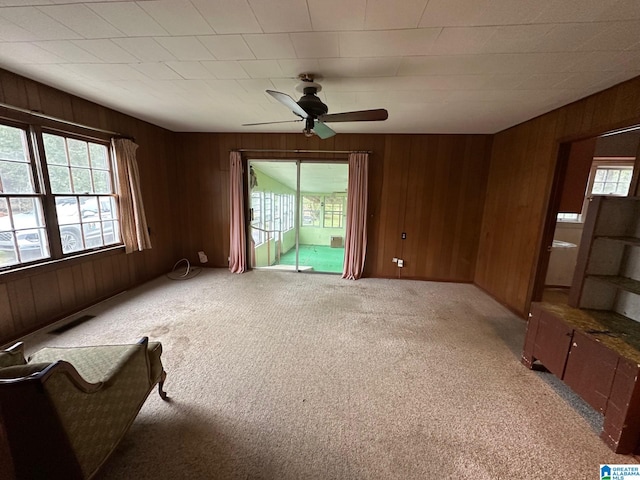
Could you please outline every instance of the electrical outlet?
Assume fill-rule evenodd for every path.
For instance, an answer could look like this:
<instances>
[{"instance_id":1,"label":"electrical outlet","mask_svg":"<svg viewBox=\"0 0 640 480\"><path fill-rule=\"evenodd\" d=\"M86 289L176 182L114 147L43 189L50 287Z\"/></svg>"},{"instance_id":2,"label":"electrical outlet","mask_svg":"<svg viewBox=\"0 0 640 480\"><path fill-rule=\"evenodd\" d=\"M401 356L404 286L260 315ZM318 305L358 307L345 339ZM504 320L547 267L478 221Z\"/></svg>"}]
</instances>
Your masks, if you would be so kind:
<instances>
[{"instance_id":1,"label":"electrical outlet","mask_svg":"<svg viewBox=\"0 0 640 480\"><path fill-rule=\"evenodd\" d=\"M398 262L398 258L397 257L393 257L392 261L393 263L397 263Z\"/></svg>"},{"instance_id":2,"label":"electrical outlet","mask_svg":"<svg viewBox=\"0 0 640 480\"><path fill-rule=\"evenodd\" d=\"M402 259L398 259L397 262L397 264L399 268L403 268L404 264L404 261Z\"/></svg>"}]
</instances>

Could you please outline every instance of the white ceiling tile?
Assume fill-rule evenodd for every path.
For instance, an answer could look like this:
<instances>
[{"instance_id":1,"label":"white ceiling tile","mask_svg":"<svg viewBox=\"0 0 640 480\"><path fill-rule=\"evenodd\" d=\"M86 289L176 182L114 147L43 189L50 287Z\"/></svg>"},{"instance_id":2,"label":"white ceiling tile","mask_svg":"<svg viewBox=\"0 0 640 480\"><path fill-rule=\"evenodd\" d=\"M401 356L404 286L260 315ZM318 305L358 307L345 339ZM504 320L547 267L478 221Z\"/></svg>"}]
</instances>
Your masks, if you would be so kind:
<instances>
[{"instance_id":1,"label":"white ceiling tile","mask_svg":"<svg viewBox=\"0 0 640 480\"><path fill-rule=\"evenodd\" d=\"M539 13L534 20L537 23L590 22L597 21L600 16L615 6L616 0L550 0L540 4Z\"/></svg>"},{"instance_id":2,"label":"white ceiling tile","mask_svg":"<svg viewBox=\"0 0 640 480\"><path fill-rule=\"evenodd\" d=\"M472 0L430 0L419 23L419 27L469 26L482 26L510 25L530 23L540 14L540 0Z\"/></svg>"},{"instance_id":3,"label":"white ceiling tile","mask_svg":"<svg viewBox=\"0 0 640 480\"><path fill-rule=\"evenodd\" d=\"M558 82L555 86L556 88L569 89L587 89L592 86L599 84L602 82L606 82L608 78L616 74L612 73L604 78L601 72L582 72L578 74L571 74L565 75L565 78Z\"/></svg>"},{"instance_id":4,"label":"white ceiling tile","mask_svg":"<svg viewBox=\"0 0 640 480\"><path fill-rule=\"evenodd\" d=\"M223 95L226 94L243 94L246 90L241 86L240 82L245 82L248 80L227 80L217 79L215 80L206 80L205 82L210 89Z\"/></svg>"},{"instance_id":5,"label":"white ceiling tile","mask_svg":"<svg viewBox=\"0 0 640 480\"><path fill-rule=\"evenodd\" d=\"M187 61L183 62L178 61L174 62L166 62L167 66L172 69L185 79L213 79L214 77L213 73L206 68L199 62L194 61L190 62Z\"/></svg>"},{"instance_id":6,"label":"white ceiling tile","mask_svg":"<svg viewBox=\"0 0 640 480\"><path fill-rule=\"evenodd\" d=\"M197 8L200 13L217 34L244 33L261 33L262 30L251 8L246 0L191 0L192 4Z\"/></svg>"},{"instance_id":7,"label":"white ceiling tile","mask_svg":"<svg viewBox=\"0 0 640 480\"><path fill-rule=\"evenodd\" d=\"M366 4L365 29L381 30L392 29L417 28L421 18L427 4L429 0L404 0L401 2L391 2L387 0L367 0Z\"/></svg>"},{"instance_id":8,"label":"white ceiling tile","mask_svg":"<svg viewBox=\"0 0 640 480\"><path fill-rule=\"evenodd\" d=\"M576 59L569 67L566 71L573 72L610 72L626 70L628 68L624 65L629 59L633 59L630 51L615 53L617 52L601 51L597 52L582 52L576 55ZM640 60L640 54L636 57Z\"/></svg>"},{"instance_id":9,"label":"white ceiling tile","mask_svg":"<svg viewBox=\"0 0 640 480\"><path fill-rule=\"evenodd\" d=\"M306 33L295 33L289 34L298 58L317 58L336 57L340 56L339 41L339 35L335 33L323 32L308 32Z\"/></svg>"},{"instance_id":10,"label":"white ceiling tile","mask_svg":"<svg viewBox=\"0 0 640 480\"><path fill-rule=\"evenodd\" d=\"M271 0L267 2L263 0L249 0L249 3L263 31L268 33L287 32L298 32L311 30L311 24L306 2L297 0Z\"/></svg>"},{"instance_id":11,"label":"white ceiling tile","mask_svg":"<svg viewBox=\"0 0 640 480\"><path fill-rule=\"evenodd\" d=\"M257 59L281 59L296 58L296 53L292 42L288 34L255 34L243 35L243 37Z\"/></svg>"},{"instance_id":12,"label":"white ceiling tile","mask_svg":"<svg viewBox=\"0 0 640 480\"><path fill-rule=\"evenodd\" d=\"M97 39L92 39L88 40L78 40L72 41L75 45L83 49L107 63L129 63L138 62L137 58L133 56L110 40L105 39L101 40Z\"/></svg>"},{"instance_id":13,"label":"white ceiling tile","mask_svg":"<svg viewBox=\"0 0 640 480\"><path fill-rule=\"evenodd\" d=\"M148 36L165 35L168 33L149 15L136 3L130 2L116 2L112 3L93 3L89 5L89 8L115 27L129 36Z\"/></svg>"},{"instance_id":14,"label":"white ceiling tile","mask_svg":"<svg viewBox=\"0 0 640 480\"><path fill-rule=\"evenodd\" d=\"M432 54L458 54L483 53L485 49L485 45L489 40L497 32L497 27L447 27L442 30L435 43L431 51Z\"/></svg>"},{"instance_id":15,"label":"white ceiling tile","mask_svg":"<svg viewBox=\"0 0 640 480\"><path fill-rule=\"evenodd\" d=\"M132 64L131 67L139 71L151 79L156 80L173 80L182 78L176 71L170 68L164 63L153 62L151 63L144 63Z\"/></svg>"},{"instance_id":16,"label":"white ceiling tile","mask_svg":"<svg viewBox=\"0 0 640 480\"><path fill-rule=\"evenodd\" d=\"M144 80L145 76L141 73L127 65L121 64L69 64L65 67L76 73L92 79L102 81L125 80L129 79L136 80Z\"/></svg>"},{"instance_id":17,"label":"white ceiling tile","mask_svg":"<svg viewBox=\"0 0 640 480\"><path fill-rule=\"evenodd\" d=\"M339 58L319 59L320 70L317 72L324 77L334 77L338 78L347 77L391 77L396 75L398 71L401 59L398 57L371 57L367 58Z\"/></svg>"},{"instance_id":18,"label":"white ceiling tile","mask_svg":"<svg viewBox=\"0 0 640 480\"><path fill-rule=\"evenodd\" d=\"M151 1L139 2L139 6L143 9L159 24L168 32L173 35L204 35L214 33L211 27L189 0L155 0Z\"/></svg>"},{"instance_id":19,"label":"white ceiling tile","mask_svg":"<svg viewBox=\"0 0 640 480\"><path fill-rule=\"evenodd\" d=\"M112 39L113 42L143 62L157 62L175 60L175 58L170 52L160 45L157 41L150 37L129 37L125 38L118 38Z\"/></svg>"},{"instance_id":20,"label":"white ceiling tile","mask_svg":"<svg viewBox=\"0 0 640 480\"><path fill-rule=\"evenodd\" d=\"M364 28L365 18L365 13L367 2L366 0L314 0L308 2L312 27L314 31L330 31L361 30Z\"/></svg>"},{"instance_id":21,"label":"white ceiling tile","mask_svg":"<svg viewBox=\"0 0 640 480\"><path fill-rule=\"evenodd\" d=\"M238 61L202 61L202 65L218 79L239 79L248 78L249 76Z\"/></svg>"},{"instance_id":22,"label":"white ceiling tile","mask_svg":"<svg viewBox=\"0 0 640 480\"><path fill-rule=\"evenodd\" d=\"M420 55L429 54L441 30L437 27L428 29L406 30L364 31L360 32L340 32L340 52L342 57L362 57Z\"/></svg>"},{"instance_id":23,"label":"white ceiling tile","mask_svg":"<svg viewBox=\"0 0 640 480\"><path fill-rule=\"evenodd\" d=\"M535 51L542 52L575 51L592 38L596 33L593 23L564 23L552 25L551 29L545 36L540 39Z\"/></svg>"},{"instance_id":24,"label":"white ceiling tile","mask_svg":"<svg viewBox=\"0 0 640 480\"><path fill-rule=\"evenodd\" d=\"M482 51L488 53L536 52L541 42L553 27L552 25L544 24L535 24L531 25L500 26L495 28L494 34L483 44Z\"/></svg>"},{"instance_id":25,"label":"white ceiling tile","mask_svg":"<svg viewBox=\"0 0 640 480\"><path fill-rule=\"evenodd\" d=\"M155 40L179 60L184 61L209 60L213 60L214 58L211 52L199 41L197 37L185 36L180 37L155 37Z\"/></svg>"},{"instance_id":26,"label":"white ceiling tile","mask_svg":"<svg viewBox=\"0 0 640 480\"><path fill-rule=\"evenodd\" d=\"M278 62L285 77L295 78L302 73L311 73L320 72L320 68L318 60L314 58L308 59L297 59L279 60Z\"/></svg>"},{"instance_id":27,"label":"white ceiling tile","mask_svg":"<svg viewBox=\"0 0 640 480\"><path fill-rule=\"evenodd\" d=\"M485 56L481 55L437 55L432 56L411 56L402 58L398 70L398 75L421 75L475 73L489 73L491 67L487 65Z\"/></svg>"},{"instance_id":28,"label":"white ceiling tile","mask_svg":"<svg viewBox=\"0 0 640 480\"><path fill-rule=\"evenodd\" d=\"M0 41L11 41L15 42L28 41L38 40L40 36L20 27L0 16Z\"/></svg>"},{"instance_id":29,"label":"white ceiling tile","mask_svg":"<svg viewBox=\"0 0 640 480\"><path fill-rule=\"evenodd\" d=\"M216 35L214 36L203 36L197 37L200 41L214 56L218 60L241 60L256 59L251 50L241 35Z\"/></svg>"},{"instance_id":30,"label":"white ceiling tile","mask_svg":"<svg viewBox=\"0 0 640 480\"><path fill-rule=\"evenodd\" d=\"M16 62L20 64L56 64L65 63L65 60L55 55L48 51L41 48L34 44L26 43L10 43L2 42L0 45L0 58L7 61Z\"/></svg>"},{"instance_id":31,"label":"white ceiling tile","mask_svg":"<svg viewBox=\"0 0 640 480\"><path fill-rule=\"evenodd\" d=\"M84 38L104 38L125 36L123 33L86 6L77 4L68 4L66 5L58 5L38 7L40 11L60 22Z\"/></svg>"},{"instance_id":32,"label":"white ceiling tile","mask_svg":"<svg viewBox=\"0 0 640 480\"><path fill-rule=\"evenodd\" d=\"M618 0L614 5L604 11L598 16L598 20L602 20L606 21L611 20L636 20L640 19L640 3L636 0Z\"/></svg>"},{"instance_id":33,"label":"white ceiling tile","mask_svg":"<svg viewBox=\"0 0 640 480\"><path fill-rule=\"evenodd\" d=\"M552 89L561 82L565 81L569 77L573 75L569 73L548 73L546 74L539 74L529 75L520 82L517 89L532 90L547 90Z\"/></svg>"},{"instance_id":34,"label":"white ceiling tile","mask_svg":"<svg viewBox=\"0 0 640 480\"><path fill-rule=\"evenodd\" d=\"M261 78L282 77L284 75L277 60L247 60L245 61L239 61L245 71L248 73L251 78Z\"/></svg>"},{"instance_id":35,"label":"white ceiling tile","mask_svg":"<svg viewBox=\"0 0 640 480\"><path fill-rule=\"evenodd\" d=\"M40 40L56 40L81 38L78 34L36 8L32 7L9 7L0 9L0 17L32 33Z\"/></svg>"},{"instance_id":36,"label":"white ceiling tile","mask_svg":"<svg viewBox=\"0 0 640 480\"><path fill-rule=\"evenodd\" d=\"M619 51L627 49L637 44L640 40L640 20L623 22L617 22L609 24L604 24L598 29L598 33L591 39L580 46L579 49L585 51ZM594 30L596 25L601 26L595 23Z\"/></svg>"},{"instance_id":37,"label":"white ceiling tile","mask_svg":"<svg viewBox=\"0 0 640 480\"><path fill-rule=\"evenodd\" d=\"M35 42L34 44L54 54L63 59L68 63L101 63L100 59L74 44L70 41L66 40L62 40L58 41L53 41Z\"/></svg>"},{"instance_id":38,"label":"white ceiling tile","mask_svg":"<svg viewBox=\"0 0 640 480\"><path fill-rule=\"evenodd\" d=\"M261 79L239 79L236 83L242 87L246 93L250 94L248 95L257 94L264 95L264 98L271 99L273 98L265 93L267 89L274 89L275 87L271 80L267 78L263 78Z\"/></svg>"}]
</instances>

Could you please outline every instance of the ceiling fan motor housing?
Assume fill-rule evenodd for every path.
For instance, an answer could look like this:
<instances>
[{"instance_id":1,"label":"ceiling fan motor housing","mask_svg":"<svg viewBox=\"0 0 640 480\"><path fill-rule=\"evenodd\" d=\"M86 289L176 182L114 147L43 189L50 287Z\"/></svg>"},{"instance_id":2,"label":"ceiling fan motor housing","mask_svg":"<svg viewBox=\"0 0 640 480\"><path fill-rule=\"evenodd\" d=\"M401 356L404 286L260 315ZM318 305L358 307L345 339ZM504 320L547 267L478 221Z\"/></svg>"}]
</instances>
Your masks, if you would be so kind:
<instances>
[{"instance_id":1,"label":"ceiling fan motor housing","mask_svg":"<svg viewBox=\"0 0 640 480\"><path fill-rule=\"evenodd\" d=\"M328 111L328 107L316 96L317 88L310 86L304 88L304 94L297 103L303 109L311 116L316 117L326 114Z\"/></svg>"}]
</instances>

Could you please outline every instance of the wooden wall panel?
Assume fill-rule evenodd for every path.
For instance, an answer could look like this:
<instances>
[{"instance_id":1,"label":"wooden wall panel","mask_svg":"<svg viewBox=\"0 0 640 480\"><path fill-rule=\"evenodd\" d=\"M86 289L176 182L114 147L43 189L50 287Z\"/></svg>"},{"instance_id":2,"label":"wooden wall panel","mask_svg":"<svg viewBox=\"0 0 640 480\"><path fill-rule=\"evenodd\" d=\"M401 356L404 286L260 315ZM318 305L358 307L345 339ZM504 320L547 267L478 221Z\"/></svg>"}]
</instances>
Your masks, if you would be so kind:
<instances>
[{"instance_id":1,"label":"wooden wall panel","mask_svg":"<svg viewBox=\"0 0 640 480\"><path fill-rule=\"evenodd\" d=\"M494 138L475 278L477 284L513 310L525 316L529 310L537 268L544 225L560 142L582 139L625 126L640 124L640 77L629 81L499 133Z\"/></svg>"},{"instance_id":2,"label":"wooden wall panel","mask_svg":"<svg viewBox=\"0 0 640 480\"><path fill-rule=\"evenodd\" d=\"M370 150L368 212L368 251L365 263L365 276L393 278L397 277L457 281L473 281L488 168L488 156L491 137L484 135L383 135L341 134L323 141L316 137L307 138L300 134L258 134L254 133L198 134L177 134L177 148L181 162L177 182L184 195L180 196L181 221L180 256L197 263L197 250L204 250L209 257L209 266L226 267L229 248L229 209L228 198L229 152L233 149L335 150ZM345 155L327 153L289 154L247 153L250 158L297 158L346 159ZM406 266L402 271L391 261L393 257L405 258ZM401 232L407 232L407 240L401 240Z\"/></svg>"},{"instance_id":3,"label":"wooden wall panel","mask_svg":"<svg viewBox=\"0 0 640 480\"><path fill-rule=\"evenodd\" d=\"M0 345L18 337L97 302L102 299L169 271L175 262L178 249L175 240L179 235L175 219L179 217L174 197L181 195L175 183L177 169L174 133L99 105L0 69L0 102L20 108L35 110L50 116L94 128L105 129L134 137L139 146L137 153L143 198L153 246L151 250L126 255L121 248L17 271L0 273ZM12 115L10 110L4 109L3 115Z\"/></svg>"}]
</instances>

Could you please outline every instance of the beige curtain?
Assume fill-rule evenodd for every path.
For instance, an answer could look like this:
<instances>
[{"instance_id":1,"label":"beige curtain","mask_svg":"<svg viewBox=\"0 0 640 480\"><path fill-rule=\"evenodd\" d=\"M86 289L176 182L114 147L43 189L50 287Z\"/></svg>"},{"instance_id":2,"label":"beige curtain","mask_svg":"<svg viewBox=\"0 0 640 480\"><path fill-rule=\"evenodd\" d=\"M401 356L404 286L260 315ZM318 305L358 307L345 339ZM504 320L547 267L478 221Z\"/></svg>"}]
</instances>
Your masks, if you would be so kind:
<instances>
[{"instance_id":1,"label":"beige curtain","mask_svg":"<svg viewBox=\"0 0 640 480\"><path fill-rule=\"evenodd\" d=\"M349 158L349 172L347 202L347 217L344 264L342 278L355 280L360 278L363 272L366 252L367 238L367 207L368 185L368 153L350 153Z\"/></svg>"},{"instance_id":2,"label":"beige curtain","mask_svg":"<svg viewBox=\"0 0 640 480\"><path fill-rule=\"evenodd\" d=\"M129 139L121 138L113 138L112 143L117 168L120 222L122 238L125 246L126 253L152 248L149 235L140 186L139 174L136 156L138 145Z\"/></svg>"},{"instance_id":3,"label":"beige curtain","mask_svg":"<svg viewBox=\"0 0 640 480\"><path fill-rule=\"evenodd\" d=\"M240 152L230 152L230 253L229 270L233 273L243 273L246 269L246 237L243 188L242 158Z\"/></svg>"}]
</instances>

